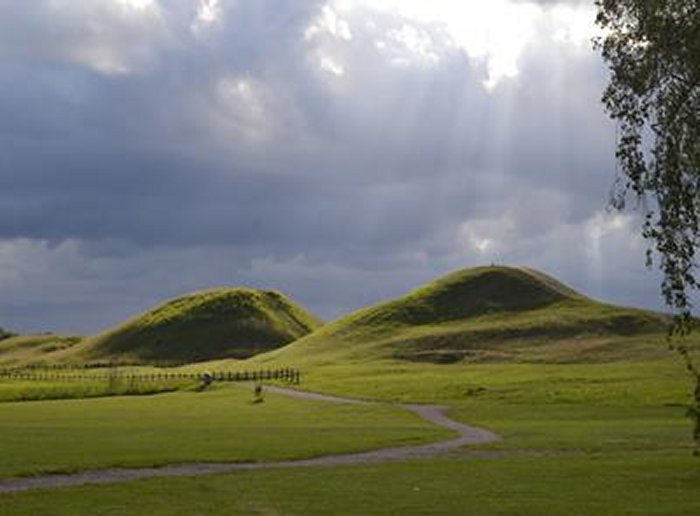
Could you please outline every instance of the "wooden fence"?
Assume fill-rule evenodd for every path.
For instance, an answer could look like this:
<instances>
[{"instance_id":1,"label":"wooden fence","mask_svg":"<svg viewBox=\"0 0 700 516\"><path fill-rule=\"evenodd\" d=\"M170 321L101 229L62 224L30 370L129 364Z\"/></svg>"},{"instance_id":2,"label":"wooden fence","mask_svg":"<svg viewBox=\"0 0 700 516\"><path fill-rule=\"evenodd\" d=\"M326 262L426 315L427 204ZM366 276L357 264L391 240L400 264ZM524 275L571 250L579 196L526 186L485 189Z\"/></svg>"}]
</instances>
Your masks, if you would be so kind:
<instances>
[{"instance_id":1,"label":"wooden fence","mask_svg":"<svg viewBox=\"0 0 700 516\"><path fill-rule=\"evenodd\" d=\"M176 380L196 380L206 382L216 381L221 382L257 382L273 380L278 380L298 384L301 378L300 370L293 368L268 369L253 371L210 371L195 373L169 372L134 373L122 373L118 369L113 368L103 373L87 373L78 368L75 373L59 372L50 369L42 370L35 368L6 368L0 370L0 379L8 379L38 381L85 381L92 380L113 381L117 380L136 381L148 381L152 382Z\"/></svg>"}]
</instances>

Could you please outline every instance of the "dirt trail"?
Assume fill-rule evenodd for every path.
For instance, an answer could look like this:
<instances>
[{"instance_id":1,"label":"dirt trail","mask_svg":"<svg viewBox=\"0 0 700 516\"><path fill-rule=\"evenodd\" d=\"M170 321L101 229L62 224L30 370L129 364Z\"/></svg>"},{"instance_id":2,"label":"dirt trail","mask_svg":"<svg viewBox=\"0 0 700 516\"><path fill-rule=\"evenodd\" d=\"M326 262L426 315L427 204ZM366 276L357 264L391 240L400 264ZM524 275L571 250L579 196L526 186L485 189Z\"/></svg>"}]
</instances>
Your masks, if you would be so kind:
<instances>
[{"instance_id":1,"label":"dirt trail","mask_svg":"<svg viewBox=\"0 0 700 516\"><path fill-rule=\"evenodd\" d=\"M93 484L108 484L144 478L192 476L240 471L305 467L331 466L378 463L436 456L463 446L501 440L500 436L487 430L467 425L450 419L445 413L445 407L435 405L393 404L412 411L425 420L456 432L457 436L451 439L422 445L384 448L363 452L339 455L330 455L305 459L252 463L189 463L152 468L116 468L92 470L74 474L60 474L0 480L0 493L16 492L37 489L44 489ZM363 400L268 386L268 392L304 399L341 403L364 404L376 403Z\"/></svg>"}]
</instances>

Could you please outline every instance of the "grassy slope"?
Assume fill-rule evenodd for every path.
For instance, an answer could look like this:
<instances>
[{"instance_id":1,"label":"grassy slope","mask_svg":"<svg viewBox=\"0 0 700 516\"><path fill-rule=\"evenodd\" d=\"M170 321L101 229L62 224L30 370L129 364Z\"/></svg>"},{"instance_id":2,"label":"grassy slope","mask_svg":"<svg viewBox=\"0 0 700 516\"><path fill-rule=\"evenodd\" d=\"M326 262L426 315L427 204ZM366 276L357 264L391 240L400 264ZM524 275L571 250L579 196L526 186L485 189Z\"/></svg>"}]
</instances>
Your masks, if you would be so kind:
<instances>
[{"instance_id":1,"label":"grassy slope","mask_svg":"<svg viewBox=\"0 0 700 516\"><path fill-rule=\"evenodd\" d=\"M469 450L442 459L370 466L268 471L183 479L153 479L111 486L94 486L0 496L0 512L11 514L399 514L696 514L700 509L698 460L690 456L690 430L679 404L688 399L681 366L671 360L595 364L477 364L433 365L391 361L323 367L307 375L304 387L380 398L440 402L451 407L452 416L499 431L506 437L504 443L485 446L497 456L472 456ZM223 389L209 400L196 394L159 396L153 398L94 400L89 405L75 402L11 404L24 409L2 421L20 420L7 428L2 442L20 442L8 447L10 468L39 457L45 466L63 455L64 464L85 464L73 440L87 439L94 457L138 455L138 461L163 453L185 455L193 450L219 458L242 446L258 458L304 448L314 441L317 446L337 446L338 433L350 425L357 438L386 423L356 412L340 415L329 405L287 412L270 403L272 423ZM24 438L27 434L51 439L37 451ZM199 440L197 424L204 419L214 428ZM119 442L126 431L137 438L137 443ZM96 429L110 430L102 439Z\"/></svg>"},{"instance_id":2,"label":"grassy slope","mask_svg":"<svg viewBox=\"0 0 700 516\"><path fill-rule=\"evenodd\" d=\"M690 398L690 382L681 365L670 356L665 360L587 364L474 364L436 365L392 362L325 367L309 372L304 383L306 389L379 399L409 402L436 402L450 407L453 418L488 428L504 436L505 440L487 447L501 449L570 450L612 453L620 450L659 449L683 449L689 452L691 445L691 423L684 417Z\"/></svg>"},{"instance_id":3,"label":"grassy slope","mask_svg":"<svg viewBox=\"0 0 700 516\"><path fill-rule=\"evenodd\" d=\"M113 359L125 361L172 361L179 362L228 357L244 358L260 352L281 346L305 335L320 325L320 321L307 311L278 292L238 288L220 288L188 295L165 303L125 323L97 336L87 339L63 358L88 360L93 359Z\"/></svg>"},{"instance_id":4,"label":"grassy slope","mask_svg":"<svg viewBox=\"0 0 700 516\"><path fill-rule=\"evenodd\" d=\"M83 337L73 336L65 336L49 334L43 334L39 335L30 335L16 336L0 340L0 364L8 365L33 361L40 361L49 355L59 351L71 348L80 342Z\"/></svg>"},{"instance_id":5,"label":"grassy slope","mask_svg":"<svg viewBox=\"0 0 700 516\"><path fill-rule=\"evenodd\" d=\"M257 358L255 362L284 362L310 366L352 361L359 362L393 358L433 362L454 362L467 358L468 362L530 360L553 361L606 360L606 355L620 354L620 344L630 349L640 344L642 349L647 336L664 334L667 323L662 315L646 311L609 305L587 298L542 273L528 269L501 267L480 267L456 272L419 288L403 297L363 309L324 326L290 345ZM647 347L645 351L653 354L659 350Z\"/></svg>"}]
</instances>

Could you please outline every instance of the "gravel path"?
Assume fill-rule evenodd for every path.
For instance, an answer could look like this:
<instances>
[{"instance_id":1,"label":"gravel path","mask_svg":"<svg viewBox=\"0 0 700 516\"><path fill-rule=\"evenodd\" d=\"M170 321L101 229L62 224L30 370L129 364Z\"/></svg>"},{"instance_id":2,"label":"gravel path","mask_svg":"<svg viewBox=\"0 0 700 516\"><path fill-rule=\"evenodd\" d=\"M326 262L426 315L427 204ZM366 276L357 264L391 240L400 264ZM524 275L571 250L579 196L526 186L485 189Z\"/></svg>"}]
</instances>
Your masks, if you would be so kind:
<instances>
[{"instance_id":1,"label":"gravel path","mask_svg":"<svg viewBox=\"0 0 700 516\"><path fill-rule=\"evenodd\" d=\"M463 446L501 440L500 436L487 430L467 425L450 419L445 413L445 407L436 405L396 404L395 405L412 411L425 420L454 431L457 435L452 439L421 445L377 449L371 451L339 455L330 455L306 459L253 463L189 463L152 468L117 468L90 470L74 474L60 474L0 480L0 493L4 493L92 484L108 484L144 478L193 476L211 474L253 470L367 464L429 457L433 457ZM359 399L345 398L271 386L266 386L267 391L298 398L339 403L364 404L375 403Z\"/></svg>"}]
</instances>

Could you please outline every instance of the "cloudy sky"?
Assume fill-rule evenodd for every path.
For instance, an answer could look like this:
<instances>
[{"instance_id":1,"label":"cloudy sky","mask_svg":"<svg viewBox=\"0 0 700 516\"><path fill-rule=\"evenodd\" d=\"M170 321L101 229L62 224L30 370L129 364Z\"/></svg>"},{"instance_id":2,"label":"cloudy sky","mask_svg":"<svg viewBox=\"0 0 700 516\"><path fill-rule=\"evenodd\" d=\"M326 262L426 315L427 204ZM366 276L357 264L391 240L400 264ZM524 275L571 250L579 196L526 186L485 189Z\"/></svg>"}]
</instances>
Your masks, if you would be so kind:
<instances>
[{"instance_id":1,"label":"cloudy sky","mask_svg":"<svg viewBox=\"0 0 700 516\"><path fill-rule=\"evenodd\" d=\"M614 130L599 101L606 79L606 68L589 43L595 31L593 7L589 1L466 0L33 0L0 3L0 326L20 331L96 332L163 300L194 290L222 285L278 288L326 319L403 292L454 269L491 263L538 267L592 296L619 303L659 308L658 277L644 268L644 250L635 216L605 210L615 175Z\"/></svg>"}]
</instances>

